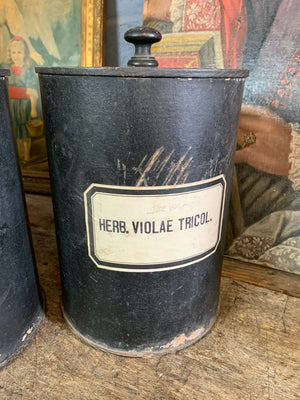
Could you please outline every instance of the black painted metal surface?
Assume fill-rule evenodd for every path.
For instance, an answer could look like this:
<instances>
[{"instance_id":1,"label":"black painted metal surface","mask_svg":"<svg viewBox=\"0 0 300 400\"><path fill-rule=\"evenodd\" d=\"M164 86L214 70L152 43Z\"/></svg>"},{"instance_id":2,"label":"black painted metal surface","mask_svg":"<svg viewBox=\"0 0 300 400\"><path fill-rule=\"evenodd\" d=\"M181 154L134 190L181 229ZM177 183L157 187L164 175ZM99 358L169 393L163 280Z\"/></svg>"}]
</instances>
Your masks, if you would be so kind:
<instances>
[{"instance_id":1,"label":"black painted metal surface","mask_svg":"<svg viewBox=\"0 0 300 400\"><path fill-rule=\"evenodd\" d=\"M180 349L196 341L208 332L215 320L218 306L220 273L239 116L244 82L248 71L159 69L158 68L38 68L43 106L63 289L63 309L66 320L75 333L92 346L125 355L138 356L164 353Z\"/></svg>"},{"instance_id":2,"label":"black painted metal surface","mask_svg":"<svg viewBox=\"0 0 300 400\"><path fill-rule=\"evenodd\" d=\"M7 77L10 71L0 69L0 134L1 138L0 149L0 368L4 366L18 354L33 337L42 323L44 316L41 297L39 292L32 247L19 168L16 153L15 142L12 131L9 107Z\"/></svg>"}]
</instances>

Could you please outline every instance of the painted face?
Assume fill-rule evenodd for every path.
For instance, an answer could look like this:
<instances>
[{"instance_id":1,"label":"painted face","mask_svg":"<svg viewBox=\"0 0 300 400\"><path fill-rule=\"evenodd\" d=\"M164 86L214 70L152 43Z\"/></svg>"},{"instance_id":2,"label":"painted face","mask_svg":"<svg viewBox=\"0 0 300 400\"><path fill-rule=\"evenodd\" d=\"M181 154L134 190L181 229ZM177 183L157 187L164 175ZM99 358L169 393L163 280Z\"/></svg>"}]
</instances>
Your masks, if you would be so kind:
<instances>
[{"instance_id":1,"label":"painted face","mask_svg":"<svg viewBox=\"0 0 300 400\"><path fill-rule=\"evenodd\" d=\"M11 44L11 50L10 48L11 56L14 66L15 65L22 67L24 63L25 53L24 48L24 44L21 42L16 41Z\"/></svg>"}]
</instances>

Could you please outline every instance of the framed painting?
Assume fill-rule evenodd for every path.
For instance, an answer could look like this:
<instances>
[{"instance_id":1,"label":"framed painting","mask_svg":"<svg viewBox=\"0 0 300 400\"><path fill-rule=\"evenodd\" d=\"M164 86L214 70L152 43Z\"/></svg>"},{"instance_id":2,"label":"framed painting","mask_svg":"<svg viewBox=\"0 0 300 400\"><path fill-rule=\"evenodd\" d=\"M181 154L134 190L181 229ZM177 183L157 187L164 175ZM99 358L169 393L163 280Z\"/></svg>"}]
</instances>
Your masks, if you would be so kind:
<instances>
[{"instance_id":1,"label":"framed painting","mask_svg":"<svg viewBox=\"0 0 300 400\"><path fill-rule=\"evenodd\" d=\"M12 117L25 192L50 193L50 188L47 157L45 136L43 126L41 107L37 77L33 69L38 65L51 66L101 66L103 61L103 24L104 0L54 0L50 1L42 0L29 1L23 0L0 0L0 63L2 67L10 69L9 87Z\"/></svg>"},{"instance_id":2,"label":"framed painting","mask_svg":"<svg viewBox=\"0 0 300 400\"><path fill-rule=\"evenodd\" d=\"M246 79L240 122L231 197L231 207L228 226L228 235L225 262L233 271L238 260L245 270L249 264L251 274L259 265L283 273L300 274L300 122L299 118L300 96L300 0L164 0L144 0L143 24L158 29L163 35L162 41L152 46L152 52L159 62L160 67L224 68L229 69L242 68L249 69L250 77Z\"/></svg>"}]
</instances>

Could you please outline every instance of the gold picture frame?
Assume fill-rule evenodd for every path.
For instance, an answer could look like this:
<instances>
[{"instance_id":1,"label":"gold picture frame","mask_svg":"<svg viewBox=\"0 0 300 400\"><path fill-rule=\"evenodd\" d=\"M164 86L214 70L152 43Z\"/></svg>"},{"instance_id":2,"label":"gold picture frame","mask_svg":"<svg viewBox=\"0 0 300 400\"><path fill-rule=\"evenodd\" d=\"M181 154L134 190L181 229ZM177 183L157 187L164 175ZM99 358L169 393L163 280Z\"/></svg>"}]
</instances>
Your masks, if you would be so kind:
<instances>
[{"instance_id":1,"label":"gold picture frame","mask_svg":"<svg viewBox=\"0 0 300 400\"><path fill-rule=\"evenodd\" d=\"M104 61L104 12L105 0L81 0L81 66L88 67L99 67L103 65ZM22 172L23 186L26 193L50 194L50 186L49 171L37 171L33 169L24 169Z\"/></svg>"},{"instance_id":2,"label":"gold picture frame","mask_svg":"<svg viewBox=\"0 0 300 400\"><path fill-rule=\"evenodd\" d=\"M103 65L104 59L104 5L105 0L82 0L81 37L81 65L88 67L99 67Z\"/></svg>"}]
</instances>

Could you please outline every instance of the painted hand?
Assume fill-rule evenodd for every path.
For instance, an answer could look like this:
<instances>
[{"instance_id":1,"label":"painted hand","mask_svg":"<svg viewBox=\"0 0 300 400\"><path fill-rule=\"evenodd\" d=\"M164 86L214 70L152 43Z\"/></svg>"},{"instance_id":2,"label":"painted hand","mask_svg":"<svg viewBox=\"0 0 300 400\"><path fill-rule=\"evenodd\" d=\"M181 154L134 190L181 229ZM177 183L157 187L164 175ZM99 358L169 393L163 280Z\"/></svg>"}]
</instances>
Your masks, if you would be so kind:
<instances>
[{"instance_id":1,"label":"painted hand","mask_svg":"<svg viewBox=\"0 0 300 400\"><path fill-rule=\"evenodd\" d=\"M26 90L26 94L30 97L31 105L31 118L36 118L37 116L37 110L36 108L37 104L38 94L37 90L31 88L27 88Z\"/></svg>"},{"instance_id":2,"label":"painted hand","mask_svg":"<svg viewBox=\"0 0 300 400\"><path fill-rule=\"evenodd\" d=\"M144 2L143 16L143 20L151 19L164 20L169 20L170 18L170 9L172 1L173 0L163 0L165 1L157 0L153 0L149 1L149 0Z\"/></svg>"},{"instance_id":3,"label":"painted hand","mask_svg":"<svg viewBox=\"0 0 300 400\"><path fill-rule=\"evenodd\" d=\"M291 132L290 126L286 123L277 115L266 108L249 105L243 105L240 118L238 138L238 145L242 148L236 151L235 163L247 163L252 166L267 173L287 176L289 171L289 164L288 157L290 152Z\"/></svg>"}]
</instances>

